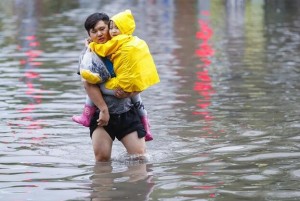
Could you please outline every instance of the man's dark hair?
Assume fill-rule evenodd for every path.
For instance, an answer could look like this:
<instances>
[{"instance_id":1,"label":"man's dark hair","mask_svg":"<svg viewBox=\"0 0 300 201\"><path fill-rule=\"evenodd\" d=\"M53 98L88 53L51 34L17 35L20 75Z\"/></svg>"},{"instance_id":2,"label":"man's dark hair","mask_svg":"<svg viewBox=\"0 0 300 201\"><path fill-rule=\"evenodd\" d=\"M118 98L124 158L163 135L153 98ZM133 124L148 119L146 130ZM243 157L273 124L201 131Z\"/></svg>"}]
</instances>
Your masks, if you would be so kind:
<instances>
[{"instance_id":1,"label":"man's dark hair","mask_svg":"<svg viewBox=\"0 0 300 201\"><path fill-rule=\"evenodd\" d=\"M94 28L96 24L100 21L104 21L107 25L109 23L109 19L110 20L108 15L104 13L94 13L87 17L87 18L84 24L84 26L87 32L89 32L89 30Z\"/></svg>"}]
</instances>

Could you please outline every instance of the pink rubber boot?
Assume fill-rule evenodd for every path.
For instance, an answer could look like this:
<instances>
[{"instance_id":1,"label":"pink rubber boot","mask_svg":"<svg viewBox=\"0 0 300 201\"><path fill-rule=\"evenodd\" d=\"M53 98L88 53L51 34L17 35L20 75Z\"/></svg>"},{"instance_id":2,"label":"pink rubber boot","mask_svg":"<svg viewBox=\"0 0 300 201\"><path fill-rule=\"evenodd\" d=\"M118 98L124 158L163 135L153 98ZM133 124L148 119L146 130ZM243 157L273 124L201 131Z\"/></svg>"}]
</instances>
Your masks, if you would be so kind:
<instances>
[{"instance_id":1,"label":"pink rubber boot","mask_svg":"<svg viewBox=\"0 0 300 201\"><path fill-rule=\"evenodd\" d=\"M145 141L152 141L153 139L153 137L150 131L150 126L149 121L147 117L148 116L143 116L142 118L141 116L141 121L146 131Z\"/></svg>"},{"instance_id":2,"label":"pink rubber boot","mask_svg":"<svg viewBox=\"0 0 300 201\"><path fill-rule=\"evenodd\" d=\"M82 125L86 127L89 127L91 119L93 116L97 108L94 106L85 105L84 108L83 112L80 116L76 115L75 114L72 118L73 121Z\"/></svg>"}]
</instances>

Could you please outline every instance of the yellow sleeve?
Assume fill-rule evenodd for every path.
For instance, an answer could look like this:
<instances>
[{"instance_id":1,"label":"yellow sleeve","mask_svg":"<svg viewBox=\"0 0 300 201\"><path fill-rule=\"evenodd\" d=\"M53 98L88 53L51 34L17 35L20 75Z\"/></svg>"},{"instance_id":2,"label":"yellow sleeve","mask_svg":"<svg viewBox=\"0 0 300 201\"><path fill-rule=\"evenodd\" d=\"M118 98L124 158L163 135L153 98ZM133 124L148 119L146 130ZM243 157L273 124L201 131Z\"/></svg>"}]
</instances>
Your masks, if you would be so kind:
<instances>
[{"instance_id":1,"label":"yellow sleeve","mask_svg":"<svg viewBox=\"0 0 300 201\"><path fill-rule=\"evenodd\" d=\"M119 86L119 81L117 77L114 77L105 82L105 86L107 89L114 90L118 88Z\"/></svg>"},{"instance_id":2,"label":"yellow sleeve","mask_svg":"<svg viewBox=\"0 0 300 201\"><path fill-rule=\"evenodd\" d=\"M93 51L98 55L104 57L105 57L112 54L116 52L119 47L119 41L117 40L112 39L103 44L100 44L93 42L89 44L89 48Z\"/></svg>"}]
</instances>

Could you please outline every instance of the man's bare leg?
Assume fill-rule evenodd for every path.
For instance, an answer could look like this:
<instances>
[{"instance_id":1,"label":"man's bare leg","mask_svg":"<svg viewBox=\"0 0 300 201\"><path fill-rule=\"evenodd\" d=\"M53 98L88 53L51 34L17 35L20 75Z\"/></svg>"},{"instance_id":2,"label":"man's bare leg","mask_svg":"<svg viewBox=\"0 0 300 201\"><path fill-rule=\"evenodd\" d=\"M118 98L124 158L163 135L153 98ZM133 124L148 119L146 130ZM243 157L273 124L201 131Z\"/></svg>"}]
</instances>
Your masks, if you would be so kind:
<instances>
[{"instance_id":1,"label":"man's bare leg","mask_svg":"<svg viewBox=\"0 0 300 201\"><path fill-rule=\"evenodd\" d=\"M99 162L103 162L108 161L111 159L112 147L113 142L111 138L107 132L101 127L98 126L93 133L92 138L93 149L94 149L95 160Z\"/></svg>"},{"instance_id":2,"label":"man's bare leg","mask_svg":"<svg viewBox=\"0 0 300 201\"><path fill-rule=\"evenodd\" d=\"M130 154L138 155L142 155L146 154L146 146L145 139L143 138L138 138L138 135L136 131L135 131L131 133L122 138L121 142L122 142L126 149L129 155Z\"/></svg>"}]
</instances>

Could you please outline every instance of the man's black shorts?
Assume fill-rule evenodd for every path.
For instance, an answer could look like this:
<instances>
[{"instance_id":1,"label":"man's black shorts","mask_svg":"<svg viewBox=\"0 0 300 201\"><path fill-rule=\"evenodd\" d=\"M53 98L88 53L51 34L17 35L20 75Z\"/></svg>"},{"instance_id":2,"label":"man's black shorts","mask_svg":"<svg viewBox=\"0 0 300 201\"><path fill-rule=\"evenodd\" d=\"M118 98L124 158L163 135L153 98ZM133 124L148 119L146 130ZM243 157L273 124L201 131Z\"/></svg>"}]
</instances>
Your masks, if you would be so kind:
<instances>
[{"instance_id":1,"label":"man's black shorts","mask_svg":"<svg viewBox=\"0 0 300 201\"><path fill-rule=\"evenodd\" d=\"M120 114L110 114L110 118L108 124L108 125L103 127L110 136L113 141L116 138L120 141L123 137L135 131L137 131L139 139L140 138L145 137L146 133L146 132L142 124L139 116L134 107L133 106L130 110L124 113ZM99 111L97 111L94 115L91 121L90 128L90 136L91 138L94 131L97 127L98 127L97 122L98 117L99 119Z\"/></svg>"}]
</instances>

